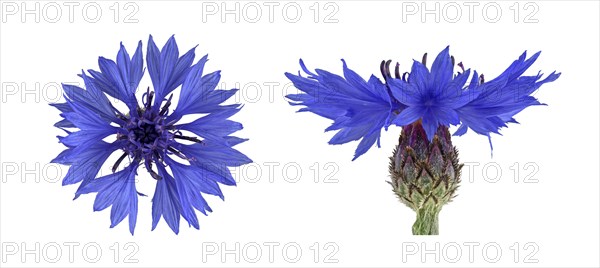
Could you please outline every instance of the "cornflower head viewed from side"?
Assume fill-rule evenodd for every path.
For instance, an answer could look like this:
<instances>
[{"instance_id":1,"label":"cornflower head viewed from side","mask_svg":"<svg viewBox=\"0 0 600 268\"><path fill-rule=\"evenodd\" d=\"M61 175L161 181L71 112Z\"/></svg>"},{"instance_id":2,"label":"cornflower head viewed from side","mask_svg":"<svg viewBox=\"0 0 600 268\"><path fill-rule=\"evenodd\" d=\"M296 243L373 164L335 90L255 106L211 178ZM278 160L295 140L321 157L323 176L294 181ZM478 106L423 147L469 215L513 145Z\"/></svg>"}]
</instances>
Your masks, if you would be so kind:
<instances>
[{"instance_id":1,"label":"cornflower head viewed from side","mask_svg":"<svg viewBox=\"0 0 600 268\"><path fill-rule=\"evenodd\" d=\"M194 64L195 47L180 56L177 44L173 35L160 50L150 36L147 45L146 64L145 68L141 40L131 58L122 43L115 61L100 56L98 62L100 71L90 70L79 75L83 80L85 88L63 84L65 103L51 104L60 111L63 119L54 125L65 131L66 135L57 137L66 147L52 162L71 166L61 184L66 185L80 183L74 198L83 194L97 193L93 207L95 212L111 207L111 228L116 226L128 215L130 233L134 233L138 210L138 197L147 195L136 191L136 179L155 180L156 186L152 202L152 231L162 217L174 233L178 233L181 216L192 226L199 230L199 224L195 209L205 214L212 211L202 194L214 195L225 199L218 184L231 185L236 184L228 168L252 162L248 157L232 147L247 140L230 135L243 128L241 124L227 119L241 110L240 104L221 104L235 94L237 90L216 90L220 77L220 71L203 74L207 56L202 57ZM147 68L152 86L144 90L140 102L135 94ZM119 156L112 165L112 173L96 178L104 163L114 153ZM198 115L198 119L188 123L179 123L185 115ZM173 90L180 88L177 106L173 107ZM126 110L120 111L112 104L115 100L124 104ZM150 176L140 176L139 169L142 165Z\"/></svg>"},{"instance_id":2,"label":"cornflower head viewed from side","mask_svg":"<svg viewBox=\"0 0 600 268\"><path fill-rule=\"evenodd\" d=\"M343 59L343 77L321 69L310 72L301 59L300 66L306 75L285 74L302 93L286 95L292 105L304 106L298 112L308 111L334 121L325 131L339 131L330 139L329 144L342 144L359 140L353 161L364 154L376 143L379 148L381 131L393 125L402 127L399 142L390 158L389 171L393 190L401 202L414 210L418 216L411 231L416 235L439 235L438 215L443 205L451 201L459 185L462 166L459 162L457 150L452 144L449 126L459 126L453 136L462 136L470 129L476 133L488 137L491 148L491 133L499 134L499 130L509 123L517 123L513 116L530 106L544 105L531 95L542 85L557 80L561 73L553 72L544 78L541 72L533 76L523 76L524 72L537 60L539 52L528 58L525 52L497 77L486 82L484 76L464 67L462 62L457 63L447 47L437 55L430 68L427 67L427 53L423 56L421 61L414 61L409 72L401 72L399 63L395 65L393 75L390 69L391 60L381 62L380 69L384 81L372 75L366 80L350 69Z\"/></svg>"}]
</instances>

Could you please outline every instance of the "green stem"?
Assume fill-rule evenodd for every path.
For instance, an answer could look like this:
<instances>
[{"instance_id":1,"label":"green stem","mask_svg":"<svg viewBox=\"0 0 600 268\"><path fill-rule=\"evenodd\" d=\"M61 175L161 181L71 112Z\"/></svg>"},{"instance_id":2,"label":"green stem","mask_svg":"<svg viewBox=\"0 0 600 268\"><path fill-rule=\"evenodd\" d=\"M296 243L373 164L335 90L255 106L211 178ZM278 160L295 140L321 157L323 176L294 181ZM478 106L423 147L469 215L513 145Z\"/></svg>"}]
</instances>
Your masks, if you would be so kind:
<instances>
[{"instance_id":1,"label":"green stem","mask_svg":"<svg viewBox=\"0 0 600 268\"><path fill-rule=\"evenodd\" d=\"M439 235L439 224L438 217L440 208L433 206L425 206L417 210L417 218L412 228L413 235Z\"/></svg>"}]
</instances>

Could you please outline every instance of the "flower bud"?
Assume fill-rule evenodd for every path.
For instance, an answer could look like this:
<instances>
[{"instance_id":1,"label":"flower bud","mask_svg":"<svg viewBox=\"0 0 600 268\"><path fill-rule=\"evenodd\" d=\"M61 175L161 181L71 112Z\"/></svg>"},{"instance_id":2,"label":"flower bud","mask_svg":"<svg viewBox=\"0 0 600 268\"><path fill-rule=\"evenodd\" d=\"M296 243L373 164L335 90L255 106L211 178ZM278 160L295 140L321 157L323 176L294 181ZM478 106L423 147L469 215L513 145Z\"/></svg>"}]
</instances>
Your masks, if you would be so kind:
<instances>
[{"instance_id":1,"label":"flower bud","mask_svg":"<svg viewBox=\"0 0 600 268\"><path fill-rule=\"evenodd\" d=\"M458 163L458 152L452 144L450 134L447 127L442 125L439 126L433 139L429 141L421 122L417 122L403 127L399 140L399 143L390 159L389 169L393 190L398 197L400 201L417 212L417 220L413 226L413 234L418 235L439 234L437 218L442 206L452 200L459 185L460 179L460 172L463 165Z\"/></svg>"}]
</instances>

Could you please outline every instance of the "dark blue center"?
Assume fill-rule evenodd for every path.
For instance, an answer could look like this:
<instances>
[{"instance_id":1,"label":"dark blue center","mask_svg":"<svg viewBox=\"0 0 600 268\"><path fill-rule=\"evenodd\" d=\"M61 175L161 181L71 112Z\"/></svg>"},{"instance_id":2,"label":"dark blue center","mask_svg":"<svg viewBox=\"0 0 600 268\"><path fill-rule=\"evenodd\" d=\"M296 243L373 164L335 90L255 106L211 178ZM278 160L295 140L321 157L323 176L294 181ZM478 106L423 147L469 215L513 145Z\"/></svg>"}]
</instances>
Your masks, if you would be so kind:
<instances>
[{"instance_id":1,"label":"dark blue center","mask_svg":"<svg viewBox=\"0 0 600 268\"><path fill-rule=\"evenodd\" d=\"M159 109L151 106L154 94L148 89L144 98L145 102L143 108L139 106L135 114L127 115L119 114L119 118L123 120L122 129L117 136L117 140L127 140L122 149L124 153L116 162L113 166L113 172L116 170L125 157L129 156L135 162L141 162L143 159L146 168L155 179L161 178L156 172L152 170L152 163L162 163L167 154L174 155L186 160L190 160L178 149L175 139L181 139L199 143L204 142L196 137L183 136L176 128L173 122L167 123L168 114L171 103L172 95L165 99L163 107ZM164 101L159 101L157 107L161 104Z\"/></svg>"},{"instance_id":2,"label":"dark blue center","mask_svg":"<svg viewBox=\"0 0 600 268\"><path fill-rule=\"evenodd\" d=\"M142 123L141 126L131 130L134 133L135 137L139 143L144 144L150 144L154 142L160 135L156 129L156 124L152 124Z\"/></svg>"}]
</instances>

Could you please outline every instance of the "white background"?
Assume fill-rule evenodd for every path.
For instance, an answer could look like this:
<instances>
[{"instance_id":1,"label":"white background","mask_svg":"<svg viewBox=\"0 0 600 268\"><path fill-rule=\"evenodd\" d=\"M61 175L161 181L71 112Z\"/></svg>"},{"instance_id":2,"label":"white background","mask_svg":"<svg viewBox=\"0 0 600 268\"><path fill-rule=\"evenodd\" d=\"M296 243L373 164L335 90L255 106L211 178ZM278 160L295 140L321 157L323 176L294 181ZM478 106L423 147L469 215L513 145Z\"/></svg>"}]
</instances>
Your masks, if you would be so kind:
<instances>
[{"instance_id":1,"label":"white background","mask_svg":"<svg viewBox=\"0 0 600 268\"><path fill-rule=\"evenodd\" d=\"M125 10L122 2L116 18L114 1L96 2L103 12L96 23L87 22L95 16L92 8L82 15L83 2L76 2L71 23L66 2L39 2L40 22L28 14L22 22L20 1L16 12L3 9L1 31L1 151L2 173L0 214L1 266L145 266L194 267L227 266L514 266L599 267L599 86L598 82L599 64L599 2L547 1L515 5L514 1L495 2L486 15L482 8L486 2L439 2L439 24L431 14L422 21L420 2L335 1L327 10L321 1L317 18L313 1L296 2L303 12L296 23L287 22L295 17L293 7L282 16L283 2L274 2L273 23L269 18L269 7L263 2L239 2L240 22L228 14L222 23L220 10L214 15L207 15L201 2L141 1ZM183 53L198 43L197 57L209 53L208 71L222 69L223 88L241 87L236 99L246 105L234 119L244 124L244 130L235 134L251 140L236 147L254 160L255 164L235 170L238 187L222 187L227 201L208 198L214 213L200 217L201 230L189 229L182 219L181 232L175 236L162 219L155 231L150 231L154 181L141 168L139 189L150 197L140 197L137 230L131 237L126 221L110 230L109 210L92 212L93 194L71 201L77 186L62 187L58 180L68 168L47 163L64 149L55 136L63 133L52 126L59 119L59 112L47 104L58 101L56 85L62 82L81 83L76 75L82 69L97 69L97 56L115 59L121 40L132 54L139 39L145 43L151 33L160 48L173 33ZM399 61L404 71L426 51L431 59L448 44L455 58L490 79L499 74L525 50L543 53L526 74L562 72L560 79L544 86L534 95L549 106L530 107L515 118L522 123L502 130L503 136L493 136L494 154L492 159L486 138L472 133L452 139L460 152L460 161L475 165L473 174L465 167L458 197L441 211L439 237L418 237L411 234L415 213L397 201L388 184L387 159L396 143L401 128L393 127L382 134L381 148L373 148L357 160L351 161L357 142L333 147L326 143L334 133L322 133L330 122L313 114L299 114L285 102L283 91L289 84L283 73L299 71L298 58L303 58L310 69L322 68L341 75L341 57L361 76L379 75L379 62L384 59ZM124 23L125 16L136 8L134 23ZM237 243L240 252L221 256L224 249L235 249ZM338 9L331 18L338 23L324 23L325 16ZM413 16L406 13L408 5L420 8ZM256 6L261 7L262 17L254 24ZM493 24L494 7L499 7L502 13ZM256 256L256 244L261 251L259 262L251 263ZM54 24L56 6L60 7L62 14ZM144 89L151 84L147 76L139 86ZM295 246L303 251L295 264ZM454 23L456 6L463 13ZM78 242L71 255L67 244ZM476 5L470 20L468 5ZM268 243L278 244L270 255ZM22 256L25 248L34 252ZM103 250L97 259L95 249ZM214 256L205 250L216 249ZM470 253L468 245L477 244ZM298 176L298 183L288 182Z\"/></svg>"}]
</instances>

